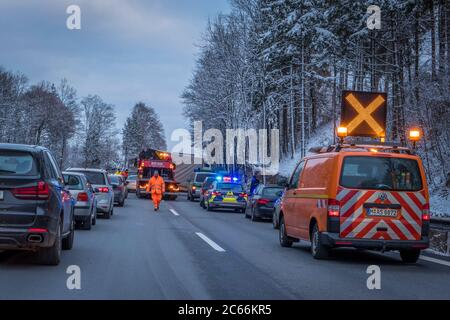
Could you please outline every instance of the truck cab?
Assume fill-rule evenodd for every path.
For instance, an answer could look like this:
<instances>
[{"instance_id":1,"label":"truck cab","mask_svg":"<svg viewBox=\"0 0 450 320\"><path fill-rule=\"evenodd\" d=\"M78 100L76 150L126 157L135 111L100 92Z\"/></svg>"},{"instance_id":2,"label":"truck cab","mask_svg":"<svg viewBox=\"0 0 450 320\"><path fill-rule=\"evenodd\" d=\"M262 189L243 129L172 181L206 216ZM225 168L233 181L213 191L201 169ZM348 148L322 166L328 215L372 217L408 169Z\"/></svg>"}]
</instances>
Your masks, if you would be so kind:
<instances>
[{"instance_id":1,"label":"truck cab","mask_svg":"<svg viewBox=\"0 0 450 320\"><path fill-rule=\"evenodd\" d=\"M145 158L141 157L138 162L138 169L136 181L136 194L138 198L149 197L150 193L147 190L148 183L155 171L158 171L160 175L165 181L165 189L166 191L162 197L167 200L175 200L178 196L180 190L179 185L175 180L174 175L175 165L172 161L171 155L166 152L155 150L151 150L154 152L147 152L147 156Z\"/></svg>"}]
</instances>

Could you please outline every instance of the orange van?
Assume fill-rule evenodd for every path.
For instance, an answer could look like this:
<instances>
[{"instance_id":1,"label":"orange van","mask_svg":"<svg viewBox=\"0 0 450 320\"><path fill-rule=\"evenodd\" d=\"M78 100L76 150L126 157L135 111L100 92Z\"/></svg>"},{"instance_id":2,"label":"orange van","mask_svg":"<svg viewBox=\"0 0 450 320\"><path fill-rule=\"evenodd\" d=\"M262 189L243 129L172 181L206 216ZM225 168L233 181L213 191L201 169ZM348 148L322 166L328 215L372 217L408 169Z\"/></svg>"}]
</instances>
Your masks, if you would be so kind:
<instances>
[{"instance_id":1,"label":"orange van","mask_svg":"<svg viewBox=\"0 0 450 320\"><path fill-rule=\"evenodd\" d=\"M424 169L420 158L412 153L407 148L382 146L360 145L340 145L322 149L318 154L304 158L296 167L290 179L282 200L279 225L280 229L279 238L281 246L288 247L300 240L311 241L311 253L316 259L326 258L333 247L352 247L384 251L399 250L403 262L414 263L418 260L421 250L428 248L429 244L428 236L430 215L429 210L429 196Z\"/></svg>"}]
</instances>

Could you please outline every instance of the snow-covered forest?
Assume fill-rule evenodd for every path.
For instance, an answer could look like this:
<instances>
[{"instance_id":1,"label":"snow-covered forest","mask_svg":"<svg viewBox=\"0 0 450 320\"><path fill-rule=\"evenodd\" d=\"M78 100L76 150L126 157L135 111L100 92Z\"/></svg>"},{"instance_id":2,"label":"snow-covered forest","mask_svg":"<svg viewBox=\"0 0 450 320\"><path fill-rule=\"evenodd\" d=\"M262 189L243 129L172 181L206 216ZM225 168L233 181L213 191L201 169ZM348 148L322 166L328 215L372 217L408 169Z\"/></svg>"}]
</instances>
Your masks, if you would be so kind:
<instances>
[{"instance_id":1,"label":"snow-covered forest","mask_svg":"<svg viewBox=\"0 0 450 320\"><path fill-rule=\"evenodd\" d=\"M123 139L123 150L124 159L129 160L137 157L140 152L146 148L151 148L161 150L166 150L167 146L165 140L164 129L159 117L153 108L144 104L143 102L139 102L134 107L131 114L127 119L122 131Z\"/></svg>"},{"instance_id":2,"label":"snow-covered forest","mask_svg":"<svg viewBox=\"0 0 450 320\"><path fill-rule=\"evenodd\" d=\"M387 140L404 142L408 129L413 126L423 129L424 140L418 146L426 167L429 180L434 190L449 194L444 185L449 184L450 131L448 127L450 120L450 1L440 0L412 1L390 0L376 1L381 8L381 30L368 30L366 22L369 16L367 9L374 1L278 0L231 0L232 12L226 15L220 15L210 21L200 44L201 49L191 81L182 96L185 105L184 114L192 122L202 120L205 129L216 128L223 130L227 128L279 128L282 157L288 159L306 154L309 140L314 135L333 137L333 129L317 132L323 128L332 128L339 123L342 90L380 91L388 93L388 107Z\"/></svg>"},{"instance_id":3,"label":"snow-covered forest","mask_svg":"<svg viewBox=\"0 0 450 320\"><path fill-rule=\"evenodd\" d=\"M62 168L73 166L94 167L107 167L119 159L118 149L119 141L117 135L115 110L113 106L103 101L99 96L91 95L80 99L75 89L68 84L67 80L63 80L57 85L43 81L37 84L30 85L25 75L0 69L0 142L39 145L47 147L52 151Z\"/></svg>"},{"instance_id":4,"label":"snow-covered forest","mask_svg":"<svg viewBox=\"0 0 450 320\"><path fill-rule=\"evenodd\" d=\"M116 124L116 111L114 106L105 102L99 95L89 95L85 97L78 97L76 89L70 86L67 80L63 80L57 85L43 81L37 84L31 85L24 74L7 71L0 67L0 142L28 144L45 146L52 151L62 168L77 167L111 168L123 164L122 144ZM143 144L149 147L165 147L165 140L162 126L155 111L139 102L135 107L123 130L124 136L124 142L129 148L127 152L136 152ZM146 132L150 133L146 136L130 136L130 134ZM136 125L142 125L141 130L133 131Z\"/></svg>"}]
</instances>

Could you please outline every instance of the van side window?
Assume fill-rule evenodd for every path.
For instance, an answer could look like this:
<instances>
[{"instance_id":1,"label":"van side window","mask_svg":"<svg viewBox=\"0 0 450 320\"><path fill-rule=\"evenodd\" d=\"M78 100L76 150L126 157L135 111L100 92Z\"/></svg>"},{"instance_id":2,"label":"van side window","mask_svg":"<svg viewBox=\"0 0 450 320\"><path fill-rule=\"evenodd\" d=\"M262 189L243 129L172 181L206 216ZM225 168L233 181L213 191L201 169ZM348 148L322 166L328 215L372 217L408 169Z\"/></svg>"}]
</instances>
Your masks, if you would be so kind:
<instances>
[{"instance_id":1,"label":"van side window","mask_svg":"<svg viewBox=\"0 0 450 320\"><path fill-rule=\"evenodd\" d=\"M298 188L299 180L301 173L302 172L305 165L305 161L302 161L297 167L294 172L290 180L289 185L289 189L294 189Z\"/></svg>"}]
</instances>

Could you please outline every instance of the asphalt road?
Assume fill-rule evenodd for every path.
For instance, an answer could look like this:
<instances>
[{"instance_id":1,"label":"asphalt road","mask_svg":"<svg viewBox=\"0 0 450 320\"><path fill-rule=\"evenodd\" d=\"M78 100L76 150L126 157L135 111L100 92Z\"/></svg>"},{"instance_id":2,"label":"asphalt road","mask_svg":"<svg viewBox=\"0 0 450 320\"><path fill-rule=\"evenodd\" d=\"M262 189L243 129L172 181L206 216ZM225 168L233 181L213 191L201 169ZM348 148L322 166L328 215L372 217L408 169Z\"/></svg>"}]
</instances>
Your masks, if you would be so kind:
<instances>
[{"instance_id":1,"label":"asphalt road","mask_svg":"<svg viewBox=\"0 0 450 320\"><path fill-rule=\"evenodd\" d=\"M197 202L191 203L183 198L173 202L163 202L160 212L154 213L149 200L138 200L131 194L124 208L115 208L115 214L110 221L100 219L92 231L76 231L74 250L63 252L62 263L57 267L40 266L33 263L33 254L19 252L0 252L0 299L383 299L450 299L450 266L423 260L414 265L403 265L396 253L383 254L347 249L336 250L328 261L317 261L310 256L308 243L295 244L293 248L281 248L278 243L277 233L268 222L250 222L240 214L229 212L209 212L202 210ZM381 290L369 290L366 285L368 275L366 271L369 265L378 265L381 269ZM69 276L66 271L72 264L81 268L81 290L69 290L65 284Z\"/></svg>"}]
</instances>

